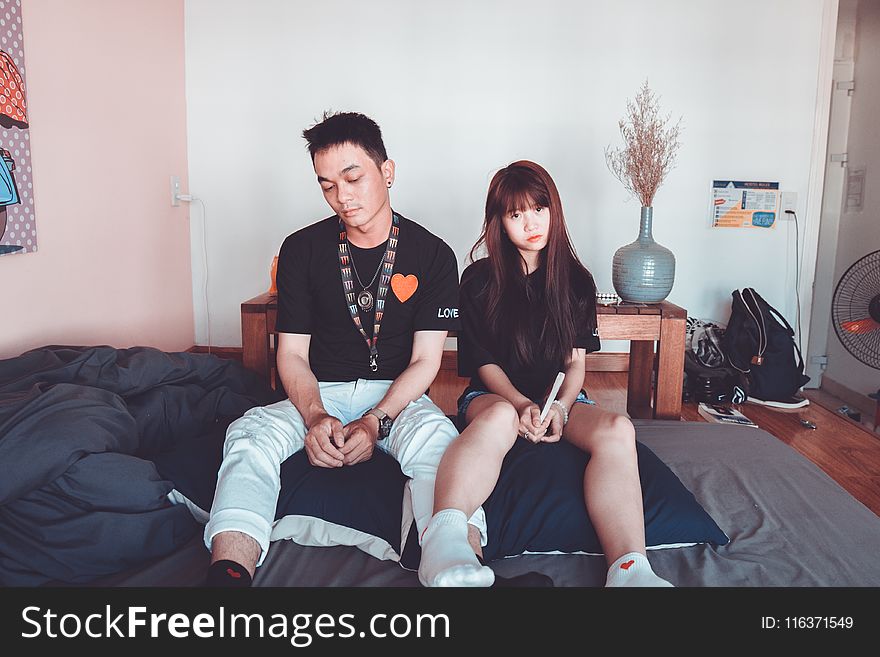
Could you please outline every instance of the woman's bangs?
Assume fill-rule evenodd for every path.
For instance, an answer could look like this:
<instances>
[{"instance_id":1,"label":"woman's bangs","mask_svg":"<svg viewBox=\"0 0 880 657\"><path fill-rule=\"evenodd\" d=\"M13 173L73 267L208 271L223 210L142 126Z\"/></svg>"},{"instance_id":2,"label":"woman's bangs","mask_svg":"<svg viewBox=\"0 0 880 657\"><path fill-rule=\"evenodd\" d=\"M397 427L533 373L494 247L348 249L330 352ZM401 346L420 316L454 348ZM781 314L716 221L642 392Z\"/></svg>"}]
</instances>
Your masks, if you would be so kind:
<instances>
[{"instance_id":1,"label":"woman's bangs","mask_svg":"<svg viewBox=\"0 0 880 657\"><path fill-rule=\"evenodd\" d=\"M523 211L537 206L549 207L549 195L540 180L529 175L513 175L507 177L498 188L497 206L500 211L499 216L505 216L516 211Z\"/></svg>"}]
</instances>

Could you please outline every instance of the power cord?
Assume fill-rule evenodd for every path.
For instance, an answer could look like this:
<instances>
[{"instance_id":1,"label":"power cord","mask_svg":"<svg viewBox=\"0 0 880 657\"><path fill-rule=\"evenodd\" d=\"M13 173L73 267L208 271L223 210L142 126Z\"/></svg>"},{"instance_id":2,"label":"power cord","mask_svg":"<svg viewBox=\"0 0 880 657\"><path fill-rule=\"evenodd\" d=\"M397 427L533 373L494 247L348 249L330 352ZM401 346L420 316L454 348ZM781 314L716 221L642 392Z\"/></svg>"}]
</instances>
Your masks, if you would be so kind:
<instances>
[{"instance_id":1,"label":"power cord","mask_svg":"<svg viewBox=\"0 0 880 657\"><path fill-rule=\"evenodd\" d=\"M794 210L788 209L784 212L793 216L795 224L796 238L796 308L797 314L796 321L798 336L798 347L802 352L801 329L801 316L799 294L799 276L801 264L801 256L799 244L799 230L797 214Z\"/></svg>"},{"instance_id":2,"label":"power cord","mask_svg":"<svg viewBox=\"0 0 880 657\"><path fill-rule=\"evenodd\" d=\"M188 194L177 194L177 198L181 201L188 202L197 202L201 205L203 218L203 237L202 241L204 273L203 295L206 318L207 348L207 353L211 354L212 337L211 336L211 322L210 309L208 297L208 283L209 275L207 249L207 213L206 206L203 200L196 196Z\"/></svg>"}]
</instances>

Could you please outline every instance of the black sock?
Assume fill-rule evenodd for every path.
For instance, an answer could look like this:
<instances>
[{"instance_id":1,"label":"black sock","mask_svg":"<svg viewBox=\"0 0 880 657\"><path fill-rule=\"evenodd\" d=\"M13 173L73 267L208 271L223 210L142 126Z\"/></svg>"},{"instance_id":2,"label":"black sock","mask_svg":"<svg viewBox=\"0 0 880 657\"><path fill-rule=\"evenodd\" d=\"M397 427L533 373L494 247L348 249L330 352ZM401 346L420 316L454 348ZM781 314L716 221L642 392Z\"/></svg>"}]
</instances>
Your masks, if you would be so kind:
<instances>
[{"instance_id":1,"label":"black sock","mask_svg":"<svg viewBox=\"0 0 880 657\"><path fill-rule=\"evenodd\" d=\"M229 588L241 588L250 587L252 583L252 579L249 573L242 565L230 560L219 560L211 564L207 573L206 586L214 588L220 587Z\"/></svg>"},{"instance_id":2,"label":"black sock","mask_svg":"<svg viewBox=\"0 0 880 657\"><path fill-rule=\"evenodd\" d=\"M548 576L537 572L528 572L521 575L510 577L502 577L496 574L493 588L515 588L519 587L524 588L554 587L553 579ZM487 565L481 556L477 555L477 559L483 566Z\"/></svg>"}]
</instances>

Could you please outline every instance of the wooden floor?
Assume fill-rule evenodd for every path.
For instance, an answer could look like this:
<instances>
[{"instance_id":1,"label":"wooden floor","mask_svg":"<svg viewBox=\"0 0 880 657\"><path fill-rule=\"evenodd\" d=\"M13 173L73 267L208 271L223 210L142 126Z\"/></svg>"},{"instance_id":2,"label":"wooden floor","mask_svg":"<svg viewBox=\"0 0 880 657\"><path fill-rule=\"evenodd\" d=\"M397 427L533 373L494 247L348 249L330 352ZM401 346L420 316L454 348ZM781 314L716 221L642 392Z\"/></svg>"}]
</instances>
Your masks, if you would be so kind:
<instances>
[{"instance_id":1,"label":"wooden floor","mask_svg":"<svg viewBox=\"0 0 880 657\"><path fill-rule=\"evenodd\" d=\"M783 411L747 404L737 407L746 415L766 431L792 447L813 462L876 514L880 516L880 436L873 434L846 418L814 402L808 407L794 411ZM592 398L605 408L626 414L626 372L588 372L585 379L585 387ZM443 369L429 392L432 398L446 413L454 413L457 397L466 384L466 380L458 378L454 371ZM683 405L682 419L689 421L704 421L697 411L696 402ZM816 429L805 428L800 422L801 418L816 424Z\"/></svg>"}]
</instances>

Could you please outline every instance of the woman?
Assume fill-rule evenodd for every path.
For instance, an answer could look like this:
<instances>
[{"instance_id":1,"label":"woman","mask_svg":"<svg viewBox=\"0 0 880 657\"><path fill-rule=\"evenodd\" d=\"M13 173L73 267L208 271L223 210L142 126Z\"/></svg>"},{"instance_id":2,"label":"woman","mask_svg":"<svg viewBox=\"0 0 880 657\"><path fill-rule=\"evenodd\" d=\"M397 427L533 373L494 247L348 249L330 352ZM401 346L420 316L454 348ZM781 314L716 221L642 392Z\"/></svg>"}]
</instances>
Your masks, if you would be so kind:
<instances>
[{"instance_id":1,"label":"woman","mask_svg":"<svg viewBox=\"0 0 880 657\"><path fill-rule=\"evenodd\" d=\"M495 578L491 569L481 564L469 542L467 520L489 496L498 479L502 461L518 436L535 443L568 440L591 455L583 477L586 506L609 565L605 586L672 586L654 573L645 555L644 519L633 426L627 417L600 409L582 391L586 352L600 349L596 333L595 286L592 277L577 258L569 238L557 187L545 169L531 161L518 161L499 171L490 183L483 231L470 254L471 261L479 248L484 246L488 257L474 261L462 275L460 300L462 328L459 338L459 373L472 375L471 383L459 400L459 419L466 427L446 451L437 473L433 517L421 541L432 546L432 559L423 561L419 573L422 583L429 586L490 586ZM545 420L540 420L540 407L560 370L565 378Z\"/></svg>"}]
</instances>

